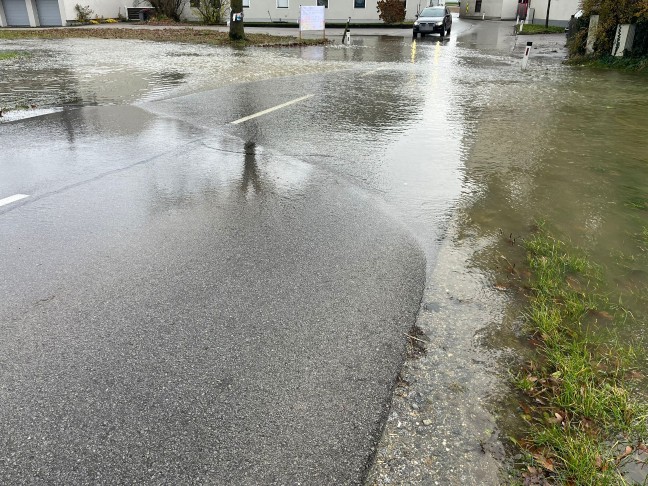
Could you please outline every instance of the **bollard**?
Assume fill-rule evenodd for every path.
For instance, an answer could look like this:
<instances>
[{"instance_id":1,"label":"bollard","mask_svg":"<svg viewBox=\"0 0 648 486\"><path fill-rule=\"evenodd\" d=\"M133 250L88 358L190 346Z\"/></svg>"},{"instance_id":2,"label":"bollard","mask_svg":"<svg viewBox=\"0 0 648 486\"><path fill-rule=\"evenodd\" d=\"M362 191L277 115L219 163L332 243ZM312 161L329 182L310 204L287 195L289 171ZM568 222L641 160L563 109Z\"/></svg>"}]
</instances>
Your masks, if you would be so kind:
<instances>
[{"instance_id":1,"label":"bollard","mask_svg":"<svg viewBox=\"0 0 648 486\"><path fill-rule=\"evenodd\" d=\"M345 45L350 45L350 23L351 17L348 17L347 23L344 30L342 42Z\"/></svg>"},{"instance_id":2,"label":"bollard","mask_svg":"<svg viewBox=\"0 0 648 486\"><path fill-rule=\"evenodd\" d=\"M527 68L530 53L532 46L532 42L527 42L523 59L522 60L521 66L522 70L526 70Z\"/></svg>"},{"instance_id":3,"label":"bollard","mask_svg":"<svg viewBox=\"0 0 648 486\"><path fill-rule=\"evenodd\" d=\"M519 32L522 32L523 31L524 23L525 25L525 20L523 19L520 24L520 27Z\"/></svg>"}]
</instances>

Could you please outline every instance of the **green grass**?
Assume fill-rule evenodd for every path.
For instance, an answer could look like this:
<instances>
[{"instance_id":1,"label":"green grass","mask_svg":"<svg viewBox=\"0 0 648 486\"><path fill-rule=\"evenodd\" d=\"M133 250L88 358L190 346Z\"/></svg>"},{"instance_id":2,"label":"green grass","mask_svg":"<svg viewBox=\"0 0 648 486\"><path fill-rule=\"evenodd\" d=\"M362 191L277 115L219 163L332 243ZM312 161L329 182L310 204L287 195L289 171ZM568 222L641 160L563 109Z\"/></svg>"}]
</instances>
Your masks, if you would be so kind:
<instances>
[{"instance_id":1,"label":"green grass","mask_svg":"<svg viewBox=\"0 0 648 486\"><path fill-rule=\"evenodd\" d=\"M24 56L25 54L21 52L13 51L0 51L0 61L5 60L9 60L18 58Z\"/></svg>"},{"instance_id":2,"label":"green grass","mask_svg":"<svg viewBox=\"0 0 648 486\"><path fill-rule=\"evenodd\" d=\"M519 35L525 35L546 34L565 33L565 27L551 26L545 27L544 25L538 24L525 24L521 32L520 30L520 26L517 27Z\"/></svg>"},{"instance_id":3,"label":"green grass","mask_svg":"<svg viewBox=\"0 0 648 486\"><path fill-rule=\"evenodd\" d=\"M562 242L554 238L542 227L525 244L531 276L531 289L526 320L536 345L537 357L523 368L516 380L516 385L526 398L524 419L529 423L529 435L517 442L525 452L526 476L544 477L554 484L603 485L625 484L619 468L628 458L628 446L634 453L646 438L648 410L640 398L632 394L627 381L635 356L632 348L620 344L612 338L600 321L612 326L616 319L627 319L627 314L618 306L612 305L609 299L597 292L597 284L600 280L600 270L582 255L576 255Z\"/></svg>"},{"instance_id":4,"label":"green grass","mask_svg":"<svg viewBox=\"0 0 648 486\"><path fill-rule=\"evenodd\" d=\"M165 42L180 42L217 45L234 45L239 46L243 45L258 46L292 46L324 44L329 41L322 39L301 39L290 36L276 36L264 34L247 34L244 41L230 41L227 33L197 28L165 29L127 29L121 28L99 29L91 29L80 27L75 28L55 29L4 30L0 29L0 39L17 39L30 38L53 39L80 38L131 39Z\"/></svg>"},{"instance_id":5,"label":"green grass","mask_svg":"<svg viewBox=\"0 0 648 486\"><path fill-rule=\"evenodd\" d=\"M648 57L621 57L605 56L601 57L579 56L573 56L565 63L574 66L587 67L599 69L611 69L635 72L648 73Z\"/></svg>"}]
</instances>

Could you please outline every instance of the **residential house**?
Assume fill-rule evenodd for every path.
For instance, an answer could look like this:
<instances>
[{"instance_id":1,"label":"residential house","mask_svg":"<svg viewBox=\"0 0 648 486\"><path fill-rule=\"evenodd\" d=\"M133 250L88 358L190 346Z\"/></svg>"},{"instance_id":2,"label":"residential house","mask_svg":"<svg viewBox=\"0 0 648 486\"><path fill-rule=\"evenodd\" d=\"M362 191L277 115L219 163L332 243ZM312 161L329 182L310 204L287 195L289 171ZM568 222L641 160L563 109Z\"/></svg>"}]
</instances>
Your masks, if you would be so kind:
<instances>
[{"instance_id":1,"label":"residential house","mask_svg":"<svg viewBox=\"0 0 648 486\"><path fill-rule=\"evenodd\" d=\"M344 23L350 18L353 23L368 23L381 22L378 15L377 6L378 0L243 0L243 6L244 20L250 22L271 22L275 23L290 22L298 22L300 6L313 6L317 5L325 7L325 21L331 23ZM431 1L436 2L440 0L405 0L406 12L406 18L413 21L417 13L428 5ZM183 12L184 17L197 20L199 18L196 9L189 6ZM194 0L190 2L194 5Z\"/></svg>"},{"instance_id":2,"label":"residential house","mask_svg":"<svg viewBox=\"0 0 648 486\"><path fill-rule=\"evenodd\" d=\"M548 0L460 0L460 17L467 18L510 20L514 20L518 17L532 23L545 23ZM572 15L578 11L581 0L551 0L549 20L549 25L563 26L567 25Z\"/></svg>"},{"instance_id":3,"label":"residential house","mask_svg":"<svg viewBox=\"0 0 648 486\"><path fill-rule=\"evenodd\" d=\"M13 26L29 26L33 27L44 26L64 26L77 18L76 5L88 6L92 11L92 17L117 18L120 14L125 15L124 0L0 0L0 27Z\"/></svg>"}]
</instances>

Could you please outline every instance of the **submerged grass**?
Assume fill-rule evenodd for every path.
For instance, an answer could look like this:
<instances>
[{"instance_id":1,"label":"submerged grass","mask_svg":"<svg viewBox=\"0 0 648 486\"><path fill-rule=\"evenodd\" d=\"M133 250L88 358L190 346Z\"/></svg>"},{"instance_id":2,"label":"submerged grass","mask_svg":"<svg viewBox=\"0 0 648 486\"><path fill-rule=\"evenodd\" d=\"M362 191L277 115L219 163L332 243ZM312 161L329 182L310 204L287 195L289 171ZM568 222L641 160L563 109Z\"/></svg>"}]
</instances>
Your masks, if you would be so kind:
<instances>
[{"instance_id":1,"label":"submerged grass","mask_svg":"<svg viewBox=\"0 0 648 486\"><path fill-rule=\"evenodd\" d=\"M531 296L526 317L537 352L537 359L527 364L515 382L525 397L523 408L530 427L528 436L516 442L525 452L524 482L530 484L543 484L547 481L557 484L600 485L627 484L622 473L622 466L633 457L646 459L647 448L644 444L648 409L641 399L631 393L628 382L634 357L633 348L619 343L606 332L606 327L618 320L629 318L622 308L614 305L604 296L597 292L600 272L587 258L569 252L566 245L552 237L542 226L525 244L531 275Z\"/></svg>"},{"instance_id":2,"label":"submerged grass","mask_svg":"<svg viewBox=\"0 0 648 486\"><path fill-rule=\"evenodd\" d=\"M16 51L0 51L0 61L5 60L15 59L21 57L26 54Z\"/></svg>"},{"instance_id":3,"label":"submerged grass","mask_svg":"<svg viewBox=\"0 0 648 486\"><path fill-rule=\"evenodd\" d=\"M518 34L523 35L547 34L562 33L564 34L566 28L562 27L552 26L545 27L544 25L536 24L525 24L520 32L520 26L517 27Z\"/></svg>"},{"instance_id":4,"label":"submerged grass","mask_svg":"<svg viewBox=\"0 0 648 486\"><path fill-rule=\"evenodd\" d=\"M648 73L648 56L644 57L623 57L605 56L601 57L581 56L573 56L565 62L566 64L583 67L588 67L600 69L611 69L634 72Z\"/></svg>"},{"instance_id":5,"label":"submerged grass","mask_svg":"<svg viewBox=\"0 0 648 486\"><path fill-rule=\"evenodd\" d=\"M19 39L30 38L53 39L78 38L127 39L167 42L180 42L215 45L254 46L295 46L324 44L328 42L323 39L302 39L286 36L276 36L264 34L247 34L244 41L230 41L228 33L198 28L161 28L157 29L121 28L59 28L57 29L2 30L0 30L0 39Z\"/></svg>"}]
</instances>

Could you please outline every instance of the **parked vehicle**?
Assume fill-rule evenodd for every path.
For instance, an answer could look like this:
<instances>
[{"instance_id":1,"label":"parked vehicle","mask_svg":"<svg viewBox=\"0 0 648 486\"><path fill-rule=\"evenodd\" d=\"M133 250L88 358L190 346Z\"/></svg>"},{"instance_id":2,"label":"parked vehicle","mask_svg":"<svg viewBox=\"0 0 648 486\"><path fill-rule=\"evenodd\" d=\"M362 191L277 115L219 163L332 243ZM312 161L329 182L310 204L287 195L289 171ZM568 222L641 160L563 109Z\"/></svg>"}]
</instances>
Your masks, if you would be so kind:
<instances>
[{"instance_id":1,"label":"parked vehicle","mask_svg":"<svg viewBox=\"0 0 648 486\"><path fill-rule=\"evenodd\" d=\"M418 33L423 37L428 34L438 33L442 38L450 34L452 25L452 16L447 7L439 6L434 7L426 7L421 11L413 25L413 38L416 38Z\"/></svg>"}]
</instances>

